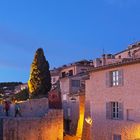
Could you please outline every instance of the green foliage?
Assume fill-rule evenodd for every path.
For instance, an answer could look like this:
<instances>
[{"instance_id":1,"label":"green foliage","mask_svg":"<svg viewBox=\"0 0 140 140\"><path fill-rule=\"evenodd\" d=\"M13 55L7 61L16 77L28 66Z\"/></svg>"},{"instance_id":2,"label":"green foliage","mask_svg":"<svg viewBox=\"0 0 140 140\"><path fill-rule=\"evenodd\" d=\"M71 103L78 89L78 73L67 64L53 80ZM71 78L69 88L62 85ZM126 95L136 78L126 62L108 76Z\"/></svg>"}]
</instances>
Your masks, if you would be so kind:
<instances>
[{"instance_id":1,"label":"green foliage","mask_svg":"<svg viewBox=\"0 0 140 140\"><path fill-rule=\"evenodd\" d=\"M22 82L3 82L1 83L0 84L0 90L1 90L5 87L8 89L14 89L16 85L17 86L22 84Z\"/></svg>"},{"instance_id":2,"label":"green foliage","mask_svg":"<svg viewBox=\"0 0 140 140\"><path fill-rule=\"evenodd\" d=\"M18 93L13 95L12 98L14 100L22 101L25 100L29 99L29 93L28 89L25 89L23 90Z\"/></svg>"},{"instance_id":3,"label":"green foliage","mask_svg":"<svg viewBox=\"0 0 140 140\"><path fill-rule=\"evenodd\" d=\"M45 96L46 98L48 95L49 90L50 92L51 86L51 77L49 69L49 64L44 55L43 49L41 48L40 48L36 51L35 56L33 62L31 66L30 77L28 83L29 91L31 99L32 98L40 98Z\"/></svg>"},{"instance_id":4,"label":"green foliage","mask_svg":"<svg viewBox=\"0 0 140 140\"><path fill-rule=\"evenodd\" d=\"M21 82L1 82L0 84L0 88L2 85L2 87L7 86L17 86L23 83Z\"/></svg>"}]
</instances>

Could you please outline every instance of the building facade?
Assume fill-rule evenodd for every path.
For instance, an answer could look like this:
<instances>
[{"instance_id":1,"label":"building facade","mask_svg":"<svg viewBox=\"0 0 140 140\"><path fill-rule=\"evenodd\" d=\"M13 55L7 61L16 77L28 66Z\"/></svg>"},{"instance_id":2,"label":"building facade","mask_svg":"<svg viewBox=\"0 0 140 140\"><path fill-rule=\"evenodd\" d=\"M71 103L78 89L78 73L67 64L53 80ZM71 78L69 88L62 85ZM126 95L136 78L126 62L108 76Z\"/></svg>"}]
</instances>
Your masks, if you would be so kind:
<instances>
[{"instance_id":1,"label":"building facade","mask_svg":"<svg viewBox=\"0 0 140 140\"><path fill-rule=\"evenodd\" d=\"M82 135L81 129L81 125L78 125L79 120L82 120L83 117L80 116L82 116L80 112L81 112L80 101L83 101L85 97L85 80L87 79L88 75L87 71L88 71L93 67L91 61L83 60L71 64L65 65L57 69L52 70L51 72L52 78L53 84L53 88L55 88L57 86L59 81L63 107L64 113L64 124L65 132L69 134L76 134L77 132L77 127L78 129L78 135ZM53 82L55 81L53 79L57 79L57 81ZM83 111L82 114L84 114Z\"/></svg>"},{"instance_id":2,"label":"building facade","mask_svg":"<svg viewBox=\"0 0 140 140\"><path fill-rule=\"evenodd\" d=\"M124 51L116 55L118 60L118 55L123 55L119 58L122 61L116 61L109 64L105 63L99 67L98 66L91 71L90 72L90 78L86 82L86 102L89 103L90 112L90 116L93 122L91 126L91 130L90 137L91 140L140 140L140 108L139 106L140 102L139 97L140 99L140 85L139 87L140 79L140 63L139 46L134 46L131 51L134 49L135 53L137 52L137 57L133 55L130 60L127 54L129 54L129 50ZM135 50L137 47L137 51L136 50ZM115 61L115 55L114 58Z\"/></svg>"}]
</instances>

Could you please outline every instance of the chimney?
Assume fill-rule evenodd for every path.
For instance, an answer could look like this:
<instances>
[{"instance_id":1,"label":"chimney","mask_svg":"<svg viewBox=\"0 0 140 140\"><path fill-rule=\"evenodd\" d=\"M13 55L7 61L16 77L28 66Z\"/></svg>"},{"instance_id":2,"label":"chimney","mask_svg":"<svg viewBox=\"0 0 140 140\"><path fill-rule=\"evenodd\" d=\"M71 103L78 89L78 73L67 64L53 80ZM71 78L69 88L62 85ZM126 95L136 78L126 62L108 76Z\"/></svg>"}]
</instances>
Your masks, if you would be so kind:
<instances>
[{"instance_id":1,"label":"chimney","mask_svg":"<svg viewBox=\"0 0 140 140\"><path fill-rule=\"evenodd\" d=\"M94 67L97 67L102 65L102 63L101 59L97 58L96 58L94 62Z\"/></svg>"},{"instance_id":2,"label":"chimney","mask_svg":"<svg viewBox=\"0 0 140 140\"><path fill-rule=\"evenodd\" d=\"M102 56L102 66L106 65L106 55L104 53Z\"/></svg>"}]
</instances>

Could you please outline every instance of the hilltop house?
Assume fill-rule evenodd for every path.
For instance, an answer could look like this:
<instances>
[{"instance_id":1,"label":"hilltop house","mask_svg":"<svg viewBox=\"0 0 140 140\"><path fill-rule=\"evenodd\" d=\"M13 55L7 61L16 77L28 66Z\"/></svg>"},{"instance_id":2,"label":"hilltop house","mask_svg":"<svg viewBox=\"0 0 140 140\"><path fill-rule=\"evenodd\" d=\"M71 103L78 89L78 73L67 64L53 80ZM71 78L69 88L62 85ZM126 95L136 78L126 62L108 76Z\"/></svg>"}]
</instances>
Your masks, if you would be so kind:
<instances>
[{"instance_id":1,"label":"hilltop house","mask_svg":"<svg viewBox=\"0 0 140 140\"><path fill-rule=\"evenodd\" d=\"M95 69L94 67L89 73L90 77L86 82L86 103L89 103L90 115L92 121L90 133L90 139L93 140L139 140L140 138L140 81L140 42L132 45L127 49L114 55L105 55L100 59L96 59L94 62Z\"/></svg>"}]
</instances>

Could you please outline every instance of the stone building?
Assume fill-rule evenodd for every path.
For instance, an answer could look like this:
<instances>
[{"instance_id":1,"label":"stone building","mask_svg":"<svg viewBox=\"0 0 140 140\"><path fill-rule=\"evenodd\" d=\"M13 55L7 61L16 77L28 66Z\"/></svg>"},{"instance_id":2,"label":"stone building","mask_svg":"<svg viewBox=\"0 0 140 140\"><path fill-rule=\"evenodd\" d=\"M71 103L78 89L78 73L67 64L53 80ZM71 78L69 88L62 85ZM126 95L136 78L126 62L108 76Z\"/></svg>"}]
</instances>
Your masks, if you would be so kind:
<instances>
[{"instance_id":1,"label":"stone building","mask_svg":"<svg viewBox=\"0 0 140 140\"><path fill-rule=\"evenodd\" d=\"M59 81L60 75L61 67L59 68L54 68L54 69L50 71L51 75L51 80L52 86L52 90L56 88L57 86L57 82Z\"/></svg>"},{"instance_id":2,"label":"stone building","mask_svg":"<svg viewBox=\"0 0 140 140\"><path fill-rule=\"evenodd\" d=\"M90 140L140 140L140 106L139 108L140 100L140 85L139 87L140 79L140 44L136 42L136 44L129 46L129 48L117 54L108 56L97 60L104 60L99 62L100 61L95 60L94 63L97 66L91 70L89 74L90 78L86 82L86 102L89 106L88 105L89 111L89 117L91 117L90 132Z\"/></svg>"},{"instance_id":3,"label":"stone building","mask_svg":"<svg viewBox=\"0 0 140 140\"><path fill-rule=\"evenodd\" d=\"M82 104L81 101L84 101L85 95L85 80L87 79L88 75L87 71L89 71L93 66L91 61L83 60L71 64L65 65L57 69L55 69L51 71L52 79L57 79L56 83L53 82L54 86L57 85L57 81L59 81L62 100L64 113L64 124L65 132L71 134L75 134L82 135L81 125L77 125L80 123L78 122L82 122L83 116L84 113L81 108L80 103ZM83 107L84 109L84 104ZM78 133L77 131L78 128ZM82 113L80 113L81 111ZM83 114L81 115L79 114Z\"/></svg>"}]
</instances>

